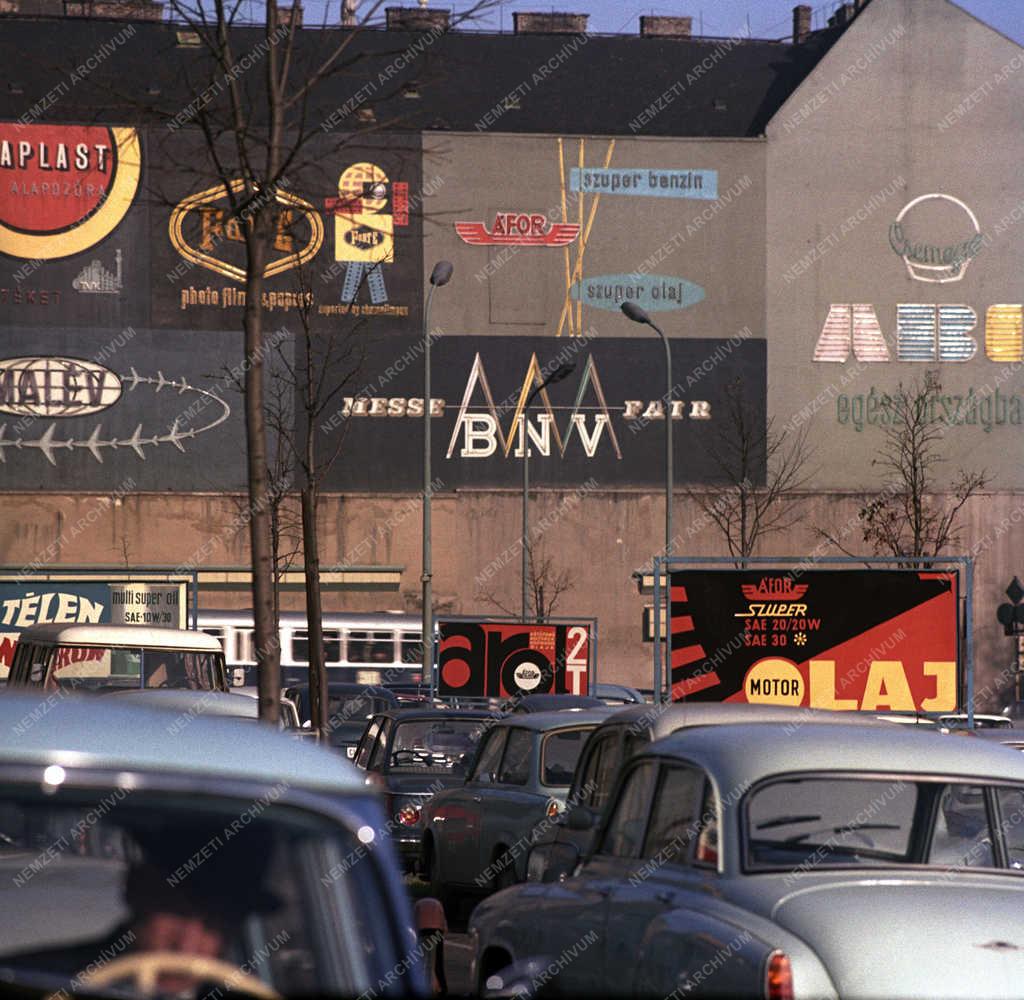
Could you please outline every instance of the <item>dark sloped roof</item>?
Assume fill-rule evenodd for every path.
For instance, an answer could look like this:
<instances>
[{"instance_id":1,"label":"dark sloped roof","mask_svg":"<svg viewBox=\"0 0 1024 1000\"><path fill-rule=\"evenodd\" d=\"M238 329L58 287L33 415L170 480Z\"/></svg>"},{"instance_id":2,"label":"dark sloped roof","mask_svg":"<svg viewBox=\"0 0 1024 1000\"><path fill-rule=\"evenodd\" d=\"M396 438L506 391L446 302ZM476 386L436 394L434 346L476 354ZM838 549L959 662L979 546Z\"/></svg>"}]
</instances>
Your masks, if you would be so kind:
<instances>
[{"instance_id":1,"label":"dark sloped roof","mask_svg":"<svg viewBox=\"0 0 1024 1000\"><path fill-rule=\"evenodd\" d=\"M360 31L347 53L359 59L318 88L306 115L312 125L356 98L361 107L372 106L380 126L398 129L715 137L756 136L838 37L838 28L815 33L802 45L773 41L645 38L634 36L514 35L454 31L443 35L379 30ZM169 116L190 101L210 77L203 73L204 51L177 45L177 25L162 23L0 16L0 60L15 87L0 94L0 115L18 119L57 88L67 90L40 113L39 120L137 123L153 119L152 108L158 102ZM300 31L294 78L347 35L345 29ZM239 28L232 35L239 57L259 49L261 29ZM259 108L262 67L238 77ZM85 78L72 83L70 73L93 57ZM402 87L415 82L418 99L403 96Z\"/></svg>"}]
</instances>

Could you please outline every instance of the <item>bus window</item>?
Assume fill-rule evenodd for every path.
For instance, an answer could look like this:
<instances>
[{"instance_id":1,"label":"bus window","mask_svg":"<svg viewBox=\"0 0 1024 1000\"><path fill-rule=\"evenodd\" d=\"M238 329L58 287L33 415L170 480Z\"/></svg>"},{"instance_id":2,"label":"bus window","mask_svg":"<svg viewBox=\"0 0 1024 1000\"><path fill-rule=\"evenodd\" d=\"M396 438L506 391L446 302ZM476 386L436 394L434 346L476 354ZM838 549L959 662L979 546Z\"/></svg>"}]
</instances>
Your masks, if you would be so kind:
<instances>
[{"instance_id":1,"label":"bus window","mask_svg":"<svg viewBox=\"0 0 1024 1000\"><path fill-rule=\"evenodd\" d=\"M254 633L254 629L248 628L246 629L236 629L236 645L235 662L242 663L256 663L253 637Z\"/></svg>"},{"instance_id":2,"label":"bus window","mask_svg":"<svg viewBox=\"0 0 1024 1000\"><path fill-rule=\"evenodd\" d=\"M353 664L360 663L389 663L394 662L395 654L394 632L377 631L373 632L352 630L348 634L348 661Z\"/></svg>"},{"instance_id":3,"label":"bus window","mask_svg":"<svg viewBox=\"0 0 1024 1000\"><path fill-rule=\"evenodd\" d=\"M421 632L403 632L401 639L402 656L401 661L404 664L418 664L422 662L422 653Z\"/></svg>"},{"instance_id":4,"label":"bus window","mask_svg":"<svg viewBox=\"0 0 1024 1000\"><path fill-rule=\"evenodd\" d=\"M341 634L340 629L323 629L324 655L325 663L330 664L337 664L343 661L342 651Z\"/></svg>"},{"instance_id":5,"label":"bus window","mask_svg":"<svg viewBox=\"0 0 1024 1000\"><path fill-rule=\"evenodd\" d=\"M308 631L304 629L296 629L292 631L291 646L291 662L298 664L305 664L309 662L309 648Z\"/></svg>"}]
</instances>

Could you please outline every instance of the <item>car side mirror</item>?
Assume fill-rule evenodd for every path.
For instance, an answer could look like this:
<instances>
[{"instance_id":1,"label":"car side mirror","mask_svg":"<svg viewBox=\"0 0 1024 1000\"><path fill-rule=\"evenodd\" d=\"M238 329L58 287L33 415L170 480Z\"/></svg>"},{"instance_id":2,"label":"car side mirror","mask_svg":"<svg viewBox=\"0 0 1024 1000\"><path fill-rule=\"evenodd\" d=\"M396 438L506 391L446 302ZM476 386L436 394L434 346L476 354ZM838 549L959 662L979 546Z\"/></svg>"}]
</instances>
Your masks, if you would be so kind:
<instances>
[{"instance_id":1,"label":"car side mirror","mask_svg":"<svg viewBox=\"0 0 1024 1000\"><path fill-rule=\"evenodd\" d=\"M583 832L592 830L596 824L596 815L592 810L585 806L577 805L569 810L566 819L566 825L568 829L579 832Z\"/></svg>"},{"instance_id":2,"label":"car side mirror","mask_svg":"<svg viewBox=\"0 0 1024 1000\"><path fill-rule=\"evenodd\" d=\"M552 843L535 845L529 853L527 861L527 882L561 882L572 875L580 859L579 851L574 844Z\"/></svg>"}]
</instances>

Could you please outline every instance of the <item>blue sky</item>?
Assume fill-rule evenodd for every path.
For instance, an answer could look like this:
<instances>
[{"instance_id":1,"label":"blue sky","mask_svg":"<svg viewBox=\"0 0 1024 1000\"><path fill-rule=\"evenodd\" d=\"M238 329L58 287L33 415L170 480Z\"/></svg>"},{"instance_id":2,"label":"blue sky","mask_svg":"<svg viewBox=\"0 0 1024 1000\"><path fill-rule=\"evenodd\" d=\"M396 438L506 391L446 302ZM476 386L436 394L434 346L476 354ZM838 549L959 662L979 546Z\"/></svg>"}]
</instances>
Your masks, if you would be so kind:
<instances>
[{"instance_id":1,"label":"blue sky","mask_svg":"<svg viewBox=\"0 0 1024 1000\"><path fill-rule=\"evenodd\" d=\"M694 34L698 33L702 22L704 36L730 37L746 33L747 18L753 37L780 38L789 35L792 27L792 8L797 0L688 0L672 3L639 3L632 0L563 0L540 2L532 0L502 0L500 14L496 11L481 22L480 27L511 31L513 10L542 11L558 10L590 14L589 31L606 33L635 33L638 29L638 19L641 14L676 15L692 16ZM957 5L1024 46L1024 0L965 0ZM838 3L834 2L819 5L813 3L813 27L822 27ZM429 6L463 11L470 5L466 0L431 0ZM394 0L394 5L413 6L416 0ZM917 0L926 4L934 0Z\"/></svg>"}]
</instances>

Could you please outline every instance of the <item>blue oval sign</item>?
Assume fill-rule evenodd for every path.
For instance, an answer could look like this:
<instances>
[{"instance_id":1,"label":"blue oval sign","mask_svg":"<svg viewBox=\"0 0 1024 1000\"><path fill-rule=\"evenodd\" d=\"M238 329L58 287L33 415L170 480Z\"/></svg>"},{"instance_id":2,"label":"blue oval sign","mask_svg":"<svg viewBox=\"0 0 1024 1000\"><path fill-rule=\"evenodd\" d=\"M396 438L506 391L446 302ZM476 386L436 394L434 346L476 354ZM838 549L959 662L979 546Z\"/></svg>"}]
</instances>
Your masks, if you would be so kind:
<instances>
[{"instance_id":1,"label":"blue oval sign","mask_svg":"<svg viewBox=\"0 0 1024 1000\"><path fill-rule=\"evenodd\" d=\"M657 275L622 274L585 278L571 285L570 296L573 301L581 301L588 306L617 312L623 302L630 301L648 311L667 311L684 309L703 300L706 294L701 286L681 278Z\"/></svg>"}]
</instances>

